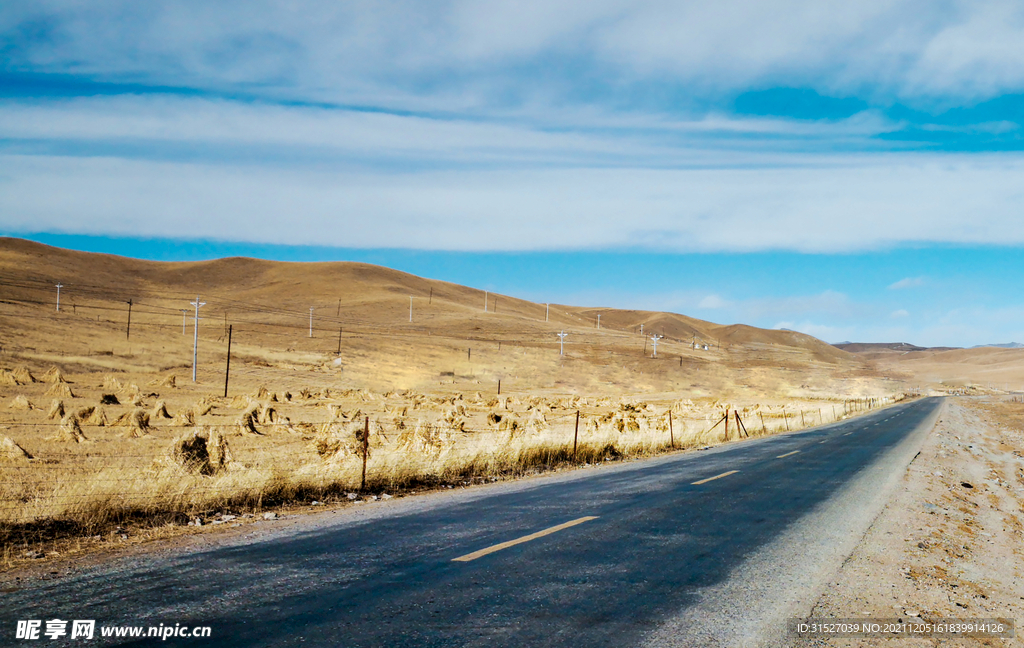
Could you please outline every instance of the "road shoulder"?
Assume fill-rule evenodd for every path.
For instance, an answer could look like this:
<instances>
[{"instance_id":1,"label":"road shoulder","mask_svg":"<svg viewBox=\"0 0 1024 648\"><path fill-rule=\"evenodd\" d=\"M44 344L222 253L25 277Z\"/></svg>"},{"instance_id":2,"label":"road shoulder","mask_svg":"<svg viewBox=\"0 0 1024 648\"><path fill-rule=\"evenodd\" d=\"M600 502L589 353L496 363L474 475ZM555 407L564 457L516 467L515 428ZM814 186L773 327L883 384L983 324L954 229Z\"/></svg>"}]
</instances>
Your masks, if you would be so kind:
<instances>
[{"instance_id":1,"label":"road shoulder","mask_svg":"<svg viewBox=\"0 0 1024 648\"><path fill-rule=\"evenodd\" d=\"M1021 500L1024 483L1024 405L1005 403L998 400L949 399L939 421L904 475L900 486L823 593L811 612L815 618L878 618L916 620L1009 617L1024 622L1024 593L1021 589L1024 553ZM891 638L814 640L803 645L851 647L893 645ZM956 646L1024 645L1019 638L1004 640L961 640ZM932 640L903 638L899 645L935 646Z\"/></svg>"}]
</instances>

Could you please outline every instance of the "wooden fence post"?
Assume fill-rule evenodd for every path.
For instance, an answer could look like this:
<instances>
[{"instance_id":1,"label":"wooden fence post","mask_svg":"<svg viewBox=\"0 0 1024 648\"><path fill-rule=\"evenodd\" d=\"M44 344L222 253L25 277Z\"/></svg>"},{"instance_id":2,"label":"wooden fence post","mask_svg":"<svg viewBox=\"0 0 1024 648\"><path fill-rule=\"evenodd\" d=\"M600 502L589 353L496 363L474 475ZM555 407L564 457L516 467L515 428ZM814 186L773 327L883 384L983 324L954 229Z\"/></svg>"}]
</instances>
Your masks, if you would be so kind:
<instances>
[{"instance_id":1,"label":"wooden fence post","mask_svg":"<svg viewBox=\"0 0 1024 648\"><path fill-rule=\"evenodd\" d=\"M362 473L360 491L365 491L367 461L368 457L369 443L369 417L366 415L364 431L362 454Z\"/></svg>"},{"instance_id":2,"label":"wooden fence post","mask_svg":"<svg viewBox=\"0 0 1024 648\"><path fill-rule=\"evenodd\" d=\"M669 409L668 416L668 420L670 432L670 446L673 450L675 448L674 439L674 432L673 428L672 413Z\"/></svg>"},{"instance_id":3,"label":"wooden fence post","mask_svg":"<svg viewBox=\"0 0 1024 648\"><path fill-rule=\"evenodd\" d=\"M575 462L577 455L578 433L579 428L580 412L581 411L577 410L575 424L574 438L573 449L573 461Z\"/></svg>"}]
</instances>

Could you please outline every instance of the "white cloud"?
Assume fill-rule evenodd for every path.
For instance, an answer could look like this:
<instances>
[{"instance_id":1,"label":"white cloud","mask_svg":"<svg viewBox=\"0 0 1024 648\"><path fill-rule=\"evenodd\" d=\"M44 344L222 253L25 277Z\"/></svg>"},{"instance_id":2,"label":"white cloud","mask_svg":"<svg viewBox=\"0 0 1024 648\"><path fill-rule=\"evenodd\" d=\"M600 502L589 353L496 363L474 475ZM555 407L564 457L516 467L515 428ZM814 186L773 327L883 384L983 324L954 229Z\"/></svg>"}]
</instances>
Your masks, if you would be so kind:
<instances>
[{"instance_id":1,"label":"white cloud","mask_svg":"<svg viewBox=\"0 0 1024 648\"><path fill-rule=\"evenodd\" d=\"M642 248L678 252L783 249L810 252L857 251L908 242L1024 245L1024 223L1017 217L1024 158L1017 156L854 156L824 160L816 167L657 169L632 168L466 169L406 172L334 165L230 165L101 158L75 158L0 154L0 210L3 226L10 232L43 231L120 235L187 237L358 247L400 247L460 250L524 250Z\"/></svg>"},{"instance_id":2,"label":"white cloud","mask_svg":"<svg viewBox=\"0 0 1024 648\"><path fill-rule=\"evenodd\" d=\"M485 3L451 0L428 3L394 0L369 3L276 2L256 0L241 5L188 1L150 3L98 0L85 4L51 0L5 4L0 11L0 30L11 35L5 54L11 69L46 69L122 78L141 78L206 87L233 86L267 92L297 92L307 98L446 106L486 106L505 96L512 103L537 100L550 104L600 78L627 91L632 83L654 80L727 89L772 85L813 86L841 93L871 88L905 97L934 96L983 97L1024 86L1024 21L1019 3L1008 0L963 0L926 4L904 0L781 0L771 3L737 0L675 2L667 0L495 0ZM567 93L565 68L593 72ZM544 74L525 77L519 70L544 67ZM23 35L43 29L44 36L34 40Z\"/></svg>"},{"instance_id":3,"label":"white cloud","mask_svg":"<svg viewBox=\"0 0 1024 648\"><path fill-rule=\"evenodd\" d=\"M729 302L718 295L714 294L703 297L697 305L697 308L706 309L721 309L728 306Z\"/></svg>"},{"instance_id":4,"label":"white cloud","mask_svg":"<svg viewBox=\"0 0 1024 648\"><path fill-rule=\"evenodd\" d=\"M912 288L922 286L925 282L924 277L908 277L897 281L887 287L891 290L896 290Z\"/></svg>"},{"instance_id":5,"label":"white cloud","mask_svg":"<svg viewBox=\"0 0 1024 648\"><path fill-rule=\"evenodd\" d=\"M894 311L890 314L890 317L897 319L909 317L909 312L903 308L898 310Z\"/></svg>"}]
</instances>

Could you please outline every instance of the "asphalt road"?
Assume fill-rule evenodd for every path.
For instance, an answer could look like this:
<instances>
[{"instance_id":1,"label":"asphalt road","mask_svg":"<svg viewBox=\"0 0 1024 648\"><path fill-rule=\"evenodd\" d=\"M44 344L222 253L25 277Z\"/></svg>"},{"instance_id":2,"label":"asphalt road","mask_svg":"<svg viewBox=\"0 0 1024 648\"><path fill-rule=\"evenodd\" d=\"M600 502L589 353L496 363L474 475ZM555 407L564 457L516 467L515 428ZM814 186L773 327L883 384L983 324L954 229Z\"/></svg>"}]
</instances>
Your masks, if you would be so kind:
<instances>
[{"instance_id":1,"label":"asphalt road","mask_svg":"<svg viewBox=\"0 0 1024 648\"><path fill-rule=\"evenodd\" d=\"M841 560L863 530L936 417L941 400L922 399L831 426L702 451L433 496L362 505L357 513L340 513L324 522L206 550L133 557L52 580L29 581L0 593L1 645L416 646L601 646L759 644L776 630L785 605L805 604L821 578L800 581L800 573L821 573L827 561ZM98 625L210 626L212 638L126 639L15 641L15 619L95 619ZM757 624L776 624L759 636Z\"/></svg>"}]
</instances>

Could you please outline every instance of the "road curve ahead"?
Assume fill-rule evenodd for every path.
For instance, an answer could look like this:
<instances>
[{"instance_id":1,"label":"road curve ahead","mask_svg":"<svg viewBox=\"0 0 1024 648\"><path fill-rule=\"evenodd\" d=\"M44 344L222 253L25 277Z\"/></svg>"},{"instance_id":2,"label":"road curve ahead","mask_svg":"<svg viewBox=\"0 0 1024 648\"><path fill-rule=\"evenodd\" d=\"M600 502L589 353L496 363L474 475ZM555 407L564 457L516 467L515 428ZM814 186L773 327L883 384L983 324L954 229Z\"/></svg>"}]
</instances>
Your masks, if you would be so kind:
<instances>
[{"instance_id":1,"label":"road curve ahead","mask_svg":"<svg viewBox=\"0 0 1024 648\"><path fill-rule=\"evenodd\" d=\"M318 518L321 522L239 539L222 547L122 559L55 580L32 581L2 592L2 645L84 645L81 640L14 641L15 619L96 619L97 625L210 626L211 639L117 640L96 638L91 645L317 646L639 646L763 645L777 641L786 614L807 612L821 586L863 533L938 415L941 400L925 398L830 426L706 450L439 495L403 499Z\"/></svg>"}]
</instances>

